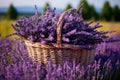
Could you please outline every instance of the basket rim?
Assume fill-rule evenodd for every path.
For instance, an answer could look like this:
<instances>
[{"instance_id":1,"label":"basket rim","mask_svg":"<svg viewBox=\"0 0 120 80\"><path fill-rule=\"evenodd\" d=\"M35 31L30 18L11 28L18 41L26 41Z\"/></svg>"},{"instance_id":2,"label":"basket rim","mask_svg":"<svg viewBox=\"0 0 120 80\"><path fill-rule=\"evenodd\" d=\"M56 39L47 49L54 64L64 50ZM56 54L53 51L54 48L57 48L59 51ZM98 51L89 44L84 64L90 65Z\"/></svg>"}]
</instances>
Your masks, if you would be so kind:
<instances>
[{"instance_id":1,"label":"basket rim","mask_svg":"<svg viewBox=\"0 0 120 80\"><path fill-rule=\"evenodd\" d=\"M61 47L56 44L58 43L47 44L49 45L38 42L31 42L28 40L24 40L26 45L29 46L36 47L37 48L41 47L39 48L45 48L58 49L73 49L77 50L80 49L78 50L83 49L85 48L82 48L78 45L65 44L65 43L60 45L63 45Z\"/></svg>"}]
</instances>

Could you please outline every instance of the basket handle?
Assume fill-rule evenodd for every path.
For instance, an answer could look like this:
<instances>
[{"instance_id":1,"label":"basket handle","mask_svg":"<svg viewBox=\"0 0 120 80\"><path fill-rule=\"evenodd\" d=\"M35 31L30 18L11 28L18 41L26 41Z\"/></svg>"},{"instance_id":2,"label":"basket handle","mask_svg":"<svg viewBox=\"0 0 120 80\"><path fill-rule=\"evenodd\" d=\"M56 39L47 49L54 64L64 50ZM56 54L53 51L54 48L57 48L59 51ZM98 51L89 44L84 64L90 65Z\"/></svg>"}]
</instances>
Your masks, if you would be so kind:
<instances>
[{"instance_id":1,"label":"basket handle","mask_svg":"<svg viewBox=\"0 0 120 80\"><path fill-rule=\"evenodd\" d=\"M74 12L76 11L76 9L72 9L74 8L68 10L64 12L63 12L59 18L57 25L57 47L61 48L62 46L62 26L64 21L64 17L69 11Z\"/></svg>"}]
</instances>

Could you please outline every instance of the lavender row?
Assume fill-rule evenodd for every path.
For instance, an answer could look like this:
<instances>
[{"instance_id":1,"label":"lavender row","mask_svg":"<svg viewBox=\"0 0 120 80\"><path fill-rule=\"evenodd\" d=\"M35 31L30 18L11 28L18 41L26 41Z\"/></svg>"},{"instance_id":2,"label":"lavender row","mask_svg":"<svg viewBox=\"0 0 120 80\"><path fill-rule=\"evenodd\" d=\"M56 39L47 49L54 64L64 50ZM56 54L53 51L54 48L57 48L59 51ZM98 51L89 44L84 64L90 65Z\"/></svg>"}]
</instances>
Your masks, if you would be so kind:
<instances>
[{"instance_id":1,"label":"lavender row","mask_svg":"<svg viewBox=\"0 0 120 80\"><path fill-rule=\"evenodd\" d=\"M74 61L70 62L71 61L65 61L63 65L56 65L51 63L51 61L49 61L47 65L40 64L36 62L33 62L31 58L28 57L28 53L27 52L26 47L23 40L21 39L10 40L8 39L2 39L4 40L0 40L0 79L3 80L119 80L120 72L120 53L118 50L114 50L114 52L111 48L107 48L105 47L106 52L104 53L98 49L97 48L95 59L93 63L88 65L75 64L75 62ZM105 45L108 46L110 45Z\"/></svg>"}]
</instances>

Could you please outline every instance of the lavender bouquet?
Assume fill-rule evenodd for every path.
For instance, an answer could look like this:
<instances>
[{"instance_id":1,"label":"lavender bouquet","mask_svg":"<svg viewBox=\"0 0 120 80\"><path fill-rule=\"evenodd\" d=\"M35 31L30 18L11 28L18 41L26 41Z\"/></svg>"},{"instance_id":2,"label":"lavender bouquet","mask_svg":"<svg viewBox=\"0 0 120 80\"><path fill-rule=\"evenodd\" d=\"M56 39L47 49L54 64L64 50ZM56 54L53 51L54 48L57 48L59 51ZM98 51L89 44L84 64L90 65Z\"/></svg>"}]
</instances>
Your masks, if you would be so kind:
<instances>
[{"instance_id":1,"label":"lavender bouquet","mask_svg":"<svg viewBox=\"0 0 120 80\"><path fill-rule=\"evenodd\" d=\"M15 34L17 34L22 37L32 42L39 42L45 44L49 44L56 43L57 39L57 26L59 19L61 15L61 13L55 13L55 9L56 8L52 9L49 7L47 7L47 11L42 13L42 14L40 17L37 10L37 7L34 8L36 8L36 12L34 16L30 17L24 17L16 21L14 25L13 23L12 26L15 30L16 31ZM81 8L73 12L70 11L65 15L63 19L62 30L62 43L65 43L73 45L77 45L81 47L81 48L85 48L90 49L94 48L94 45L102 42L109 38L105 35L108 33L109 33L109 31L105 32L100 32L96 30L98 28L102 26L98 24L100 23L96 23L94 26L90 26L90 24L94 21L84 22L84 21L82 17L82 10Z\"/></svg>"}]
</instances>

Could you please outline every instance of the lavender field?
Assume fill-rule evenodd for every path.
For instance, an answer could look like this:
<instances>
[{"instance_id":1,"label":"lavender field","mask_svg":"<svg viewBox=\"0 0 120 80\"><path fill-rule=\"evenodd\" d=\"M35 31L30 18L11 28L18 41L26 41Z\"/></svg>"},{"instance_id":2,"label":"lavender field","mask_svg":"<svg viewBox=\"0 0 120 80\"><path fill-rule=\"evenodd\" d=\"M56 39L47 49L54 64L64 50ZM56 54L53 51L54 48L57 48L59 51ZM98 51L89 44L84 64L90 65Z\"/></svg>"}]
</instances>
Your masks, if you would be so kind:
<instances>
[{"instance_id":1,"label":"lavender field","mask_svg":"<svg viewBox=\"0 0 120 80\"><path fill-rule=\"evenodd\" d=\"M28 57L28 51L27 53L26 47L23 40L19 38L17 39L12 40L6 39L1 39L0 42L0 80L119 80L120 78L120 42L106 43L102 43L97 46L95 55L96 53L95 59L93 63L88 65L75 64L75 62L66 61L65 60L64 65L56 64L52 64L50 60L47 65L43 65L36 62L33 62L31 58ZM120 36L120 35L115 36L113 37L118 39Z\"/></svg>"},{"instance_id":2,"label":"lavender field","mask_svg":"<svg viewBox=\"0 0 120 80\"><path fill-rule=\"evenodd\" d=\"M47 11L42 13L40 17L36 6L35 7L36 10L35 15L31 16L33 17L26 16L21 18L11 25L15 32L11 34L4 38L0 35L0 80L119 80L120 78L120 34L108 36L107 34L115 31L106 31L100 30L102 31L96 30L101 27L102 27L98 22L91 26L92 20L88 22L85 22L82 16L82 6L78 9L70 9L62 13L55 13L55 8L51 9L50 7L46 7ZM38 42L44 45L52 46L59 49L64 48L61 44L68 44L67 48L71 45L78 46L79 50L80 48L84 49L89 50L95 49L95 54L94 61L90 64L85 64L77 63L73 60L63 60L62 64L57 63L57 64L52 63L51 59L46 63L48 64L39 63L35 61L34 62L30 56L29 58L30 51L27 50L27 44L26 46L24 40L28 40L31 43L36 43ZM10 39L8 38L12 36L12 35L16 35L20 36L20 38ZM40 45L39 49L40 48L45 48ZM57 47L55 46L53 44L57 44ZM33 45L32 45L32 47L37 47ZM66 52L65 54L70 54ZM64 55L62 52L61 53Z\"/></svg>"}]
</instances>

